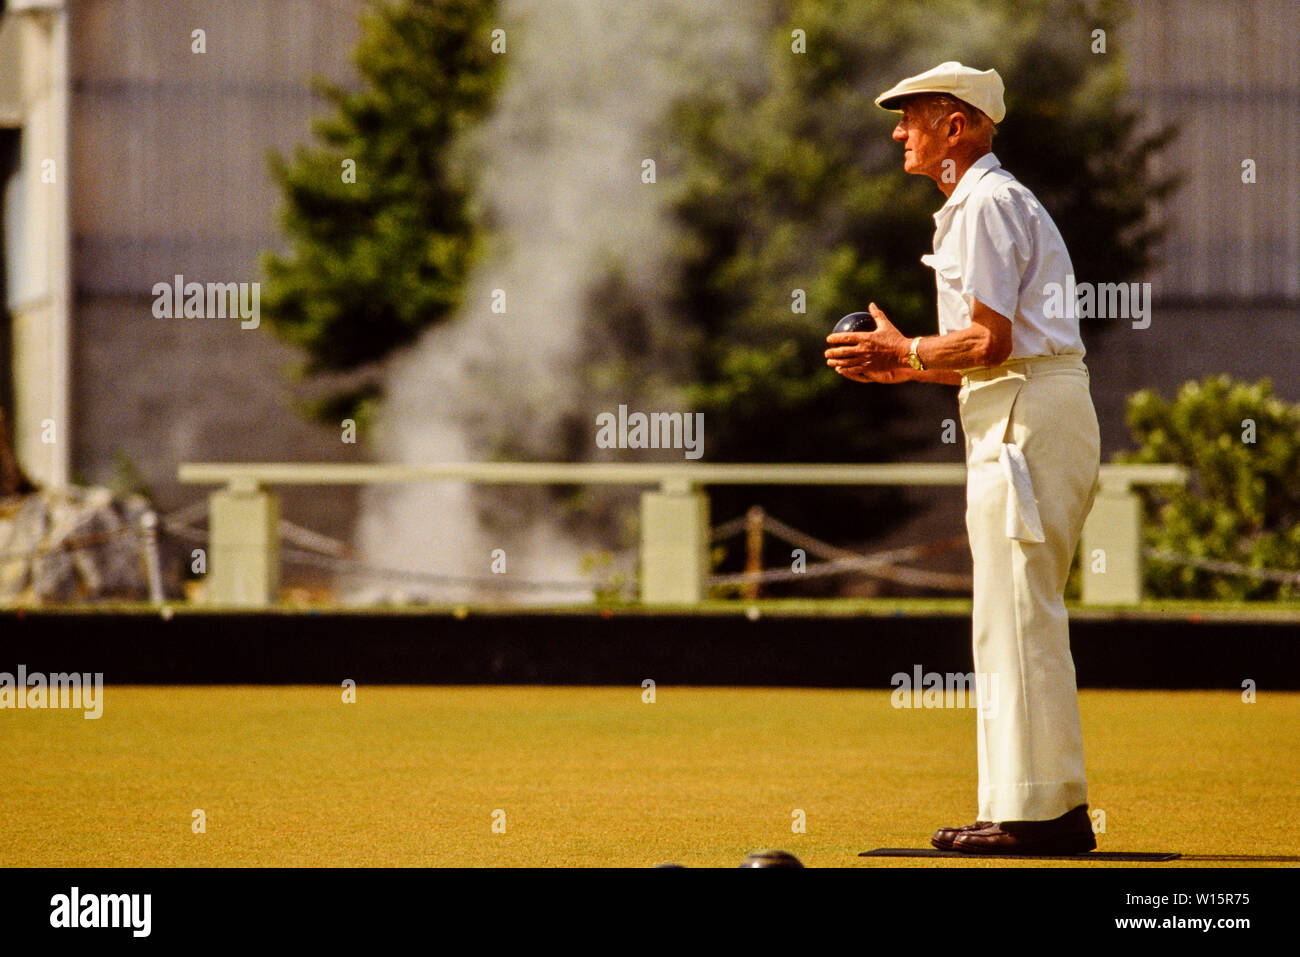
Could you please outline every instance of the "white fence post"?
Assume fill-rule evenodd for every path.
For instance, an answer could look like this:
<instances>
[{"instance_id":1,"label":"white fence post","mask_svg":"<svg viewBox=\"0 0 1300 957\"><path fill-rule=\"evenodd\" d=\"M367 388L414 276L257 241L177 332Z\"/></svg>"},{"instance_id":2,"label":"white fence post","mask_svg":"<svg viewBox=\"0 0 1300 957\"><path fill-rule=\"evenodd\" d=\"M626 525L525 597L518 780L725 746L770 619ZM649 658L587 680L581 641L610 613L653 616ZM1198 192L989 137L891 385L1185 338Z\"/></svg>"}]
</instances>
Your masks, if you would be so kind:
<instances>
[{"instance_id":1,"label":"white fence post","mask_svg":"<svg viewBox=\"0 0 1300 957\"><path fill-rule=\"evenodd\" d=\"M1082 580L1081 597L1082 604L1097 605L1138 604L1142 595L1141 534L1141 512L1139 498L1126 487L1109 487L1103 482L1083 529L1081 563Z\"/></svg>"},{"instance_id":2,"label":"white fence post","mask_svg":"<svg viewBox=\"0 0 1300 957\"><path fill-rule=\"evenodd\" d=\"M695 604L706 598L705 582L710 570L709 552L710 536L709 500L702 491L677 491L645 492L641 497L640 601L646 604Z\"/></svg>"},{"instance_id":3,"label":"white fence post","mask_svg":"<svg viewBox=\"0 0 1300 957\"><path fill-rule=\"evenodd\" d=\"M276 601L279 583L279 504L276 495L242 482L213 493L209 501L209 578L208 601L213 604L243 607L267 607Z\"/></svg>"}]
</instances>

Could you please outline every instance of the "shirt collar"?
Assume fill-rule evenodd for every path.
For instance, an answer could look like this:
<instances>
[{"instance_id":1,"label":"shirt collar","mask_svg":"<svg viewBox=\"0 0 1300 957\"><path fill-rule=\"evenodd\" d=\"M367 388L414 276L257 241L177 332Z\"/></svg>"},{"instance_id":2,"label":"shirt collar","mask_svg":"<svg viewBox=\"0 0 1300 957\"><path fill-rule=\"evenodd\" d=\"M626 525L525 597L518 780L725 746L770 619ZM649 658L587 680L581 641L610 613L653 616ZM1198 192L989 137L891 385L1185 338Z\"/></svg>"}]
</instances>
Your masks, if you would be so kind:
<instances>
[{"instance_id":1,"label":"shirt collar","mask_svg":"<svg viewBox=\"0 0 1300 957\"><path fill-rule=\"evenodd\" d=\"M1000 160L990 151L978 159L968 168L945 203L935 215L936 219L944 210L960 205L970 193L979 179L989 171L1000 167Z\"/></svg>"}]
</instances>

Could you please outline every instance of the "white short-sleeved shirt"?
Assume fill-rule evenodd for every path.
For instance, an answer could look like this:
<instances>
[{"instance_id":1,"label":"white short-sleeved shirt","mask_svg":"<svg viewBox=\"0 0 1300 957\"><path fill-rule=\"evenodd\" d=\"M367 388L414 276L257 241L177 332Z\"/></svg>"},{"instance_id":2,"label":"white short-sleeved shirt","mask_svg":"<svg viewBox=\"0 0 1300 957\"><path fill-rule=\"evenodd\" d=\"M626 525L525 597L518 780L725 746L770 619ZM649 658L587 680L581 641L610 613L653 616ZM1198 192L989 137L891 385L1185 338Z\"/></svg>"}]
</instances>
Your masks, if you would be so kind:
<instances>
[{"instance_id":1,"label":"white short-sleeved shirt","mask_svg":"<svg viewBox=\"0 0 1300 957\"><path fill-rule=\"evenodd\" d=\"M1068 354L1083 355L1085 351L1074 309L1060 310L1070 315L1060 318L1047 318L1044 307L1055 282L1058 296L1073 272L1070 256L1055 223L1030 190L1003 169L994 154L987 153L969 167L946 202L934 215L936 226L932 253L921 257L922 262L936 271L939 333L944 334L970 327L972 296L1012 321L1013 333L1011 359Z\"/></svg>"}]
</instances>

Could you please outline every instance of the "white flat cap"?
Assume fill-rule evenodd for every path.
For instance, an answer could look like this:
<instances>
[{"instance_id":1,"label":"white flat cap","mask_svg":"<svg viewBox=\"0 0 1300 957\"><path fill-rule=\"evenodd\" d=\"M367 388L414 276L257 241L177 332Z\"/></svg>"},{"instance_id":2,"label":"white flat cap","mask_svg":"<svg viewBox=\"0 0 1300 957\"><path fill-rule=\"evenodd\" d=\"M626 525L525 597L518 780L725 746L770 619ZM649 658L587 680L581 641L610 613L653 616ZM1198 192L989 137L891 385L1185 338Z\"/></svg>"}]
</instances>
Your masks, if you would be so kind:
<instances>
[{"instance_id":1,"label":"white flat cap","mask_svg":"<svg viewBox=\"0 0 1300 957\"><path fill-rule=\"evenodd\" d=\"M902 112L900 102L903 97L920 93L947 93L983 111L995 123L1001 122L1006 112L1003 99L1004 83L995 69L979 71L954 61L947 61L925 72L905 79L878 97L874 102L880 107L895 112Z\"/></svg>"}]
</instances>

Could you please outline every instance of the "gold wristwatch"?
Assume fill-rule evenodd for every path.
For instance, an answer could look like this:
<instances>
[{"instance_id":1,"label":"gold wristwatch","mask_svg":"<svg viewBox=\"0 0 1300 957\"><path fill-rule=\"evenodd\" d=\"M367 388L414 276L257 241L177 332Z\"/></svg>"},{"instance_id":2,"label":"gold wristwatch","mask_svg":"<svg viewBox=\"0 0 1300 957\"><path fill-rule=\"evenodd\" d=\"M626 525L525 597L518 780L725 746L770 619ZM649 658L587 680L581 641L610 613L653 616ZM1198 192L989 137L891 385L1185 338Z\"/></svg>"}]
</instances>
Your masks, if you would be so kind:
<instances>
[{"instance_id":1,"label":"gold wristwatch","mask_svg":"<svg viewBox=\"0 0 1300 957\"><path fill-rule=\"evenodd\" d=\"M921 371L925 371L926 367L918 355L918 347L922 337L916 337L911 344L910 354L908 360L909 364L913 370Z\"/></svg>"}]
</instances>

